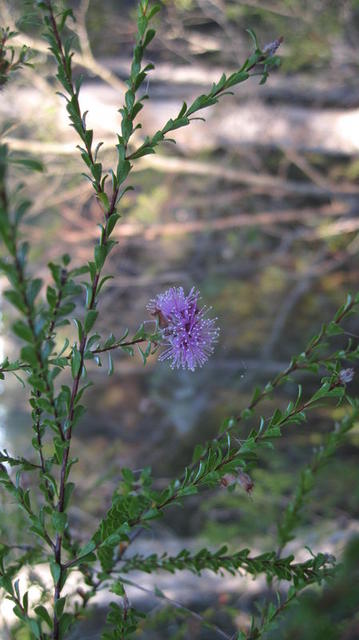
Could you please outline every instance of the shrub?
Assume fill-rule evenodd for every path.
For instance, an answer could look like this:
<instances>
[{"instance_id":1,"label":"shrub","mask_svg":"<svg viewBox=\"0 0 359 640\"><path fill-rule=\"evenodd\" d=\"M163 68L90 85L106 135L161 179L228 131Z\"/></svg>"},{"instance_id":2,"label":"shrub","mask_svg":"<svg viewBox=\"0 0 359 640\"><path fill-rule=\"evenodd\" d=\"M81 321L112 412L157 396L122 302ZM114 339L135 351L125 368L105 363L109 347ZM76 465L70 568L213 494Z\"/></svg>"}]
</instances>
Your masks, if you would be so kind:
<instances>
[{"instance_id":1,"label":"shrub","mask_svg":"<svg viewBox=\"0 0 359 640\"><path fill-rule=\"evenodd\" d=\"M248 407L222 422L216 438L195 448L191 464L162 490L155 489L148 467L138 473L125 467L108 511L85 542L73 535L68 515L74 485L71 481L71 467L77 461L71 458L71 437L86 408L82 403L90 383L91 363L108 357L110 375L113 370L112 351L121 350L131 357L138 348L145 364L149 356L160 351L159 361L171 360L172 366L193 370L205 364L218 338L217 322L199 302L196 288L187 293L175 286L148 303L153 323L142 323L133 335L103 337L96 332L99 297L110 276L104 275L107 258L116 246L114 231L121 222L121 199L125 196L132 167L140 157L154 153L175 129L192 125L197 113L212 105L255 73L265 82L271 69L279 64L276 53L280 39L260 48L253 31L254 51L237 72L223 76L205 93L186 105L155 134L137 143L134 135L141 125L134 123L148 97L142 91L153 65L143 65L143 54L156 34L151 22L160 8L146 0L139 1L136 42L121 117L121 129L116 147L117 165L106 173L101 162L101 143L94 148L94 135L80 106L81 79L72 77L71 9L58 9L52 0L35 2L45 27L45 36L57 64L57 80L61 85L70 122L80 139L79 150L99 207L100 231L92 261L74 269L67 254L60 263L49 263L53 283L44 291L42 279L31 276L28 267L29 243L23 240L21 222L31 206L19 185L9 189L8 176L14 162L35 171L43 169L39 160L12 154L4 143L0 147L0 233L7 255L1 259L0 267L10 283L5 295L19 314L12 330L23 343L18 359L11 363L7 357L0 365L1 380L14 373L30 391L33 455L30 460L4 450L0 454L0 484L27 518L34 542L22 552L9 542L0 546L0 587L13 604L19 622L16 633L26 628L31 637L38 640L66 638L100 588L107 585L113 595L102 640L127 638L134 634L144 614L132 607L125 592L133 571L191 571L199 575L204 571L237 573L241 569L254 576L264 574L273 586L283 579L288 586L275 603L270 599L247 631L240 631L231 638L254 640L265 634L305 587L325 581L337 572L333 558L325 554L311 555L305 562L296 562L292 555L282 555L286 545L293 537L304 501L312 489L316 474L341 443L358 416L358 401L348 395L347 386L354 374L350 365L358 358L359 350L350 342L339 350L334 339L345 336L344 322L358 310L359 296L349 296L332 320L326 323L289 365L262 389L256 388ZM124 555L136 536L171 506L182 503L189 496L221 486L232 490L237 483L249 494L253 489L251 471L264 447L268 452L287 425L303 423L313 408L334 401L345 406L346 413L302 473L293 498L283 516L272 551L255 556L248 548L231 553L224 546L216 551L205 549L194 554L185 549L177 555ZM308 371L316 376L316 390L308 395L297 385L297 397L283 410L278 408L269 416L256 418L258 405L298 371ZM12 32L3 28L0 46L0 82L3 86L23 65L30 65L31 53L25 46L17 57L11 45ZM29 586L17 577L22 567L45 563L49 566L54 586L40 585L40 595L35 603L29 601ZM60 340L58 329L68 324L71 317L77 326L77 340ZM64 595L68 576L76 570L83 578L77 593ZM239 440L237 428L241 421L253 425L247 437ZM73 299L85 293L85 313L80 318ZM27 474L38 476L38 491L25 487ZM44 438L51 436L51 452L44 448ZM217 627L218 636L230 638Z\"/></svg>"}]
</instances>

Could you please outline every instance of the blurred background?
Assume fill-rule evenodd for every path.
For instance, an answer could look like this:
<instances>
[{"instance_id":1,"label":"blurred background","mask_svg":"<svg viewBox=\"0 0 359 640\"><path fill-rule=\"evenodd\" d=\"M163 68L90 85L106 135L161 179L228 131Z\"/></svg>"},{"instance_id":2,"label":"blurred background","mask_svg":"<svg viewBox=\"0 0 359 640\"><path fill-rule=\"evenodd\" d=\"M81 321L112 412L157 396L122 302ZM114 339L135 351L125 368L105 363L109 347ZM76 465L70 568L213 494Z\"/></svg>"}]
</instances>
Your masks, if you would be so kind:
<instances>
[{"instance_id":1,"label":"blurred background","mask_svg":"<svg viewBox=\"0 0 359 640\"><path fill-rule=\"evenodd\" d=\"M122 220L117 233L118 247L110 256L108 272L115 275L102 294L100 332L121 335L127 326L133 333L147 316L145 307L149 299L170 286L199 287L205 304L212 306L222 331L215 353L203 370L194 372L172 371L152 357L145 369L139 357L115 356L115 374L108 379L106 365L90 372L96 385L87 396L88 412L75 434L74 452L82 456L72 471L77 487L71 512L75 529L84 540L93 532L125 465L137 469L149 464L161 487L190 461L194 445L215 435L224 416L236 414L249 403L254 385L263 385L285 367L293 354L300 352L323 321L329 320L348 292L357 290L359 270L359 95L358 76L359 0L248 0L166 0L156 21L158 33L148 51L147 61L156 64L146 88L150 98L139 118L143 126L139 136L153 133L178 112L183 100L190 101L226 72L240 68L253 46L245 29L254 29L262 46L282 35L281 66L262 87L255 75L198 120L175 135L176 145L164 143L157 154L137 161L130 183L136 188L122 199ZM40 158L47 166L46 174L29 174L26 189L34 202L24 230L32 242L32 268L49 283L48 262L68 252L77 266L91 257L101 215L88 183L80 174L84 170L54 75L54 66L29 7L21 0L0 0L0 24L18 28L17 44L27 43L36 50L35 70L25 70L0 93L0 116L7 130L4 135L11 149ZM249 546L259 552L272 548L280 515L296 489L301 468L343 412L343 408L319 408L305 425L291 427L253 473L255 488L250 499L239 487L231 494L222 489L206 493L206 499L190 498L183 509L172 509L153 531L137 540L133 550L149 553L228 544L232 550ZM135 34L136 1L84 0L70 3L76 13L74 72L85 76L80 101L97 141L104 141L101 161L108 168L114 160L113 150ZM320 475L295 545L288 547L302 560L309 556L304 546L340 555L346 544L359 531L358 430L354 429L340 453ZM158 585L165 594L195 609L230 633L246 627L253 601L259 601L266 589L264 580L208 576L202 581L186 575L138 578L148 590ZM216 632L178 610L178 619L146 594L132 589L131 601L152 610L151 623L139 633L138 638L217 638ZM0 446L27 455L30 426L25 394L15 378L3 387L0 402ZM9 331L12 310L2 301L1 346L5 354L15 358L19 345ZM260 411L267 416L275 405L285 406L296 390L289 382ZM0 525L0 536L17 538L20 525L10 507ZM359 637L359 623L346 613L347 639ZM83 629L81 638L97 638L93 620ZM310 391L316 381L307 375L302 381ZM355 317L347 330L358 335ZM354 380L349 391L354 394L358 383Z\"/></svg>"}]
</instances>

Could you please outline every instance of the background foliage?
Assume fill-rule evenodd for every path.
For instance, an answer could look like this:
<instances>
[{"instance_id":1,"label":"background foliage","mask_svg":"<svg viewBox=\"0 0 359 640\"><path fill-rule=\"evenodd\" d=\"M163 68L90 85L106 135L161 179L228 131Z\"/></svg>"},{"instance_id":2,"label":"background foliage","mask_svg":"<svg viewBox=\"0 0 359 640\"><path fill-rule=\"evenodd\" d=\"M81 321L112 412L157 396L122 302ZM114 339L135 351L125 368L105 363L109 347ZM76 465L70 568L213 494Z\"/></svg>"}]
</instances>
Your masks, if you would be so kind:
<instances>
[{"instance_id":1,"label":"background foliage","mask_svg":"<svg viewBox=\"0 0 359 640\"><path fill-rule=\"evenodd\" d=\"M316 4L306 8L293 4L269 12L267 7L226 5L202 4L168 4L150 53L165 81L150 81L149 90L160 116L169 100L195 93L187 66L184 81L167 84L165 63L182 62L201 64L197 79L206 84L213 64L233 66L247 55L248 42L241 28L254 25L262 43L284 34L283 71L261 89L267 116L267 131L290 115L291 105L301 106L297 138L273 148L273 139L266 139L264 128L256 132L252 143L241 146L223 134L203 149L190 147L190 138L178 139L177 152L166 147L166 164L146 165L133 177L137 195L128 194L123 204L128 226L121 238L121 250L111 254L110 270L122 274L105 292L102 305L105 321L99 328L109 331L118 325L117 313L111 315L114 297L122 303L121 327L135 326L149 297L167 285L180 282L189 287L194 282L199 283L207 301L215 305L223 327L221 344L213 362L195 379L151 365L148 375L121 358L109 383L100 371L98 395L90 393L91 412L77 432L74 451L81 452L82 462L73 470L76 482L87 475L74 497L74 521L80 531L89 527L83 508L99 517L104 499L108 502L113 489L111 474L118 478L123 464L141 468L144 454L153 465L160 487L190 459L193 445L215 434L224 414L231 415L250 403L252 386L276 375L295 352L299 353L322 319L330 318L357 276L355 154L340 147L335 127L330 131L338 149L316 146L307 138L296 147L296 141L304 136L300 118L315 116L315 108L321 108L322 117L330 115L333 105L349 116L356 99L355 76L356 64L351 47L355 39L355 4ZM162 536L170 529L187 536L208 535L213 543L252 544L255 532L258 551L270 550L275 525L293 492L293 475L299 484L300 470L327 433L329 420L342 418L343 408L317 407L307 430L292 428L286 432L273 453L260 452L260 466L252 473L256 487L251 501L244 492L227 493L220 487L203 502L192 496L185 511L172 511L157 529ZM47 177L30 177L36 201L25 223L33 241L32 258L36 260L42 254L54 261L75 245L79 261L87 257L98 209L74 174L82 170L75 156L60 156L58 147L51 157ZM337 552L356 529L358 485L356 471L357 439L354 429L342 450L342 456L323 470L300 528L300 548L306 543ZM121 6L121 20L116 19L118 8L109 4L103 12L94 1L88 9L87 23L95 56L117 55L119 37L123 43L124 68L132 47L134 23L131 4ZM59 136L58 104L48 102L43 117L32 121L27 112L11 139L43 142L43 149ZM7 426L25 456L27 443L20 426L18 387L14 387L13 399L7 395ZM296 394L295 384L289 380L276 397L284 408ZM4 535L17 535L20 516L14 513L2 524ZM251 110L254 82L239 93L239 106ZM51 244L51 237L58 239L65 218L67 247ZM20 25L31 38L40 38L31 20ZM262 413L268 417L276 406L268 395ZM300 374L307 390L315 391L314 378ZM175 630L169 633L196 634L180 621ZM101 491L95 497L99 466L104 469ZM356 318L347 320L346 330L357 335ZM44 64L51 85L52 71L42 53L37 63ZM53 93L53 86L41 85L45 97ZM339 349L346 344L346 338L332 338ZM11 106L11 92L20 88L9 86L6 102ZM226 112L217 112L224 129ZM82 437L90 442L87 452L83 451ZM91 65L83 69L91 81ZM355 379L349 391L355 396ZM124 73L110 62L116 73Z\"/></svg>"}]
</instances>

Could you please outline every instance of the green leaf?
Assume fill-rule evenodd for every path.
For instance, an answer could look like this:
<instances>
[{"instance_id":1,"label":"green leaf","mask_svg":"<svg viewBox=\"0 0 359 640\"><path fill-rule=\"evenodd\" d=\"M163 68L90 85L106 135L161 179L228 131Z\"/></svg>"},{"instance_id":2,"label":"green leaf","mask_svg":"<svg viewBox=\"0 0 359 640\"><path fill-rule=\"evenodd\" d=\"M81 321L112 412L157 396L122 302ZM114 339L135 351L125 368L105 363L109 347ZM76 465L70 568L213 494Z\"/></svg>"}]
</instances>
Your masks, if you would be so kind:
<instances>
[{"instance_id":1,"label":"green leaf","mask_svg":"<svg viewBox=\"0 0 359 640\"><path fill-rule=\"evenodd\" d=\"M85 560L86 560L86 562L92 561L96 561L96 555L92 553L95 551L96 547L96 543L92 540L79 550L76 564L79 564Z\"/></svg>"},{"instance_id":2,"label":"green leaf","mask_svg":"<svg viewBox=\"0 0 359 640\"><path fill-rule=\"evenodd\" d=\"M66 596L59 598L56 602L54 607L57 618L60 619L63 613L66 601Z\"/></svg>"},{"instance_id":3,"label":"green leaf","mask_svg":"<svg viewBox=\"0 0 359 640\"><path fill-rule=\"evenodd\" d=\"M60 637L62 638L66 638L65 634L66 634L69 628L74 621L74 615L69 613L64 613L61 618L59 625L60 631Z\"/></svg>"},{"instance_id":4,"label":"green leaf","mask_svg":"<svg viewBox=\"0 0 359 640\"><path fill-rule=\"evenodd\" d=\"M43 282L40 278L32 279L27 289L27 295L29 304L32 306L37 296L41 289Z\"/></svg>"},{"instance_id":5,"label":"green leaf","mask_svg":"<svg viewBox=\"0 0 359 640\"><path fill-rule=\"evenodd\" d=\"M96 245L94 251L94 255L96 268L97 270L101 270L103 266L107 256L107 247L103 245Z\"/></svg>"},{"instance_id":6,"label":"green leaf","mask_svg":"<svg viewBox=\"0 0 359 640\"><path fill-rule=\"evenodd\" d=\"M170 131L189 125L190 121L187 117L183 117L175 120L170 119L163 128L162 130L162 134L164 134ZM192 106L188 111L188 114L193 112ZM217 103L217 100L213 101Z\"/></svg>"},{"instance_id":7,"label":"green leaf","mask_svg":"<svg viewBox=\"0 0 359 640\"><path fill-rule=\"evenodd\" d=\"M73 349L72 355L71 358L71 367L72 377L75 379L78 375L80 370L82 358L81 359L81 354L78 350L76 344Z\"/></svg>"},{"instance_id":8,"label":"green leaf","mask_svg":"<svg viewBox=\"0 0 359 640\"><path fill-rule=\"evenodd\" d=\"M187 117L179 119L179 122L184 124L179 124L179 126L183 126L189 123L188 117L197 111L202 109L213 105L217 103L218 99L215 97L210 97L206 95L202 95L195 99L195 100L192 104L188 109L186 115Z\"/></svg>"},{"instance_id":9,"label":"green leaf","mask_svg":"<svg viewBox=\"0 0 359 640\"><path fill-rule=\"evenodd\" d=\"M148 21L150 21L154 16L155 15L161 10L161 5L157 4L153 6L148 14Z\"/></svg>"},{"instance_id":10,"label":"green leaf","mask_svg":"<svg viewBox=\"0 0 359 640\"><path fill-rule=\"evenodd\" d=\"M145 326L143 322L133 337L134 342L135 341L141 339L145 339L147 334L146 333Z\"/></svg>"},{"instance_id":11,"label":"green leaf","mask_svg":"<svg viewBox=\"0 0 359 640\"><path fill-rule=\"evenodd\" d=\"M73 321L77 328L78 332L78 338L80 342L81 342L83 335L83 329L82 324L80 320L76 318L73 318Z\"/></svg>"},{"instance_id":12,"label":"green leaf","mask_svg":"<svg viewBox=\"0 0 359 640\"><path fill-rule=\"evenodd\" d=\"M272 426L274 427L270 427L263 433L262 438L273 438L280 437L281 435L281 430L279 426Z\"/></svg>"},{"instance_id":13,"label":"green leaf","mask_svg":"<svg viewBox=\"0 0 359 640\"><path fill-rule=\"evenodd\" d=\"M97 294L99 294L102 289L102 288L107 281L112 279L115 277L111 275L107 275L102 278L98 286L97 290Z\"/></svg>"},{"instance_id":14,"label":"green leaf","mask_svg":"<svg viewBox=\"0 0 359 640\"><path fill-rule=\"evenodd\" d=\"M106 212L108 210L110 206L109 200L107 194L104 192L99 192L97 198L98 196L98 198L102 204Z\"/></svg>"},{"instance_id":15,"label":"green leaf","mask_svg":"<svg viewBox=\"0 0 359 640\"><path fill-rule=\"evenodd\" d=\"M131 155L131 159L137 159L141 157L143 157L150 154L155 154L155 151L152 146L142 146L144 147L140 147L137 151L132 154Z\"/></svg>"},{"instance_id":16,"label":"green leaf","mask_svg":"<svg viewBox=\"0 0 359 640\"><path fill-rule=\"evenodd\" d=\"M42 605L39 605L34 608L36 614L52 629L53 625L52 619L51 618L46 608Z\"/></svg>"},{"instance_id":17,"label":"green leaf","mask_svg":"<svg viewBox=\"0 0 359 640\"><path fill-rule=\"evenodd\" d=\"M125 590L123 585L122 582L118 581L111 587L110 591L121 597L125 595Z\"/></svg>"},{"instance_id":18,"label":"green leaf","mask_svg":"<svg viewBox=\"0 0 359 640\"><path fill-rule=\"evenodd\" d=\"M61 21L59 22L58 29L60 33L63 29L65 25L68 18L71 18L74 22L75 20L75 18L72 9L67 9L63 11L61 17Z\"/></svg>"},{"instance_id":19,"label":"green leaf","mask_svg":"<svg viewBox=\"0 0 359 640\"><path fill-rule=\"evenodd\" d=\"M75 487L75 484L71 482L67 482L65 486L64 497L64 508L66 509L67 507L72 494Z\"/></svg>"},{"instance_id":20,"label":"green leaf","mask_svg":"<svg viewBox=\"0 0 359 640\"><path fill-rule=\"evenodd\" d=\"M13 608L13 612L15 616L16 615L19 619L24 620L26 619L24 614L21 608L17 605Z\"/></svg>"},{"instance_id":21,"label":"green leaf","mask_svg":"<svg viewBox=\"0 0 359 640\"><path fill-rule=\"evenodd\" d=\"M57 583L61 575L61 567L56 562L52 560L50 563L50 570L55 584L56 583Z\"/></svg>"},{"instance_id":22,"label":"green leaf","mask_svg":"<svg viewBox=\"0 0 359 640\"><path fill-rule=\"evenodd\" d=\"M142 520L149 520L157 518L161 516L162 515L160 511L159 510L155 508L152 508L150 509L142 515Z\"/></svg>"},{"instance_id":23,"label":"green leaf","mask_svg":"<svg viewBox=\"0 0 359 640\"><path fill-rule=\"evenodd\" d=\"M108 356L108 376L110 376L113 374L114 368L112 355L109 351Z\"/></svg>"},{"instance_id":24,"label":"green leaf","mask_svg":"<svg viewBox=\"0 0 359 640\"><path fill-rule=\"evenodd\" d=\"M260 50L258 39L253 29L249 28L246 29L247 32L250 36L254 44L256 50Z\"/></svg>"},{"instance_id":25,"label":"green leaf","mask_svg":"<svg viewBox=\"0 0 359 640\"><path fill-rule=\"evenodd\" d=\"M32 203L30 200L24 200L18 204L16 210L15 215L15 219L16 225L18 225L29 208L31 207Z\"/></svg>"},{"instance_id":26,"label":"green leaf","mask_svg":"<svg viewBox=\"0 0 359 640\"><path fill-rule=\"evenodd\" d=\"M33 346L26 346L21 349L21 359L27 362L31 365L36 368L40 365L39 364L36 352Z\"/></svg>"},{"instance_id":27,"label":"green leaf","mask_svg":"<svg viewBox=\"0 0 359 640\"><path fill-rule=\"evenodd\" d=\"M119 213L115 212L109 217L107 223L107 228L106 226L108 236L110 236L116 224L120 217L121 217Z\"/></svg>"},{"instance_id":28,"label":"green leaf","mask_svg":"<svg viewBox=\"0 0 359 640\"><path fill-rule=\"evenodd\" d=\"M89 268L88 265L84 265L84 266L78 268L72 269L69 273L72 277L76 277L80 275L83 275L89 272Z\"/></svg>"},{"instance_id":29,"label":"green leaf","mask_svg":"<svg viewBox=\"0 0 359 640\"><path fill-rule=\"evenodd\" d=\"M98 315L98 311L92 309L87 312L84 323L84 329L86 334L88 334L91 330L96 320Z\"/></svg>"},{"instance_id":30,"label":"green leaf","mask_svg":"<svg viewBox=\"0 0 359 640\"><path fill-rule=\"evenodd\" d=\"M56 291L53 287L49 286L47 288L46 295L47 301L50 307L55 307L57 300L57 296Z\"/></svg>"},{"instance_id":31,"label":"green leaf","mask_svg":"<svg viewBox=\"0 0 359 640\"><path fill-rule=\"evenodd\" d=\"M128 468L122 468L121 472L125 482L129 485L132 486L132 485L134 481L134 474L132 470Z\"/></svg>"},{"instance_id":32,"label":"green leaf","mask_svg":"<svg viewBox=\"0 0 359 640\"><path fill-rule=\"evenodd\" d=\"M156 33L157 32L153 29L150 29L146 32L145 37L143 43L143 47L146 48L150 43L154 37Z\"/></svg>"},{"instance_id":33,"label":"green leaf","mask_svg":"<svg viewBox=\"0 0 359 640\"><path fill-rule=\"evenodd\" d=\"M39 623L36 620L32 619L29 618L28 621L29 626L32 632L37 640L41 640L42 637L41 630Z\"/></svg>"},{"instance_id":34,"label":"green leaf","mask_svg":"<svg viewBox=\"0 0 359 640\"><path fill-rule=\"evenodd\" d=\"M233 73L228 79L226 83L226 88L229 88L246 80L249 78L249 74L246 72L242 71L238 71L238 72Z\"/></svg>"},{"instance_id":35,"label":"green leaf","mask_svg":"<svg viewBox=\"0 0 359 640\"><path fill-rule=\"evenodd\" d=\"M119 348L120 348L132 357L133 357L134 353L134 350L132 346L126 346L120 345Z\"/></svg>"},{"instance_id":36,"label":"green leaf","mask_svg":"<svg viewBox=\"0 0 359 640\"><path fill-rule=\"evenodd\" d=\"M60 534L63 534L64 531L67 523L67 518L66 514L62 512L54 511L52 515L52 521L55 531Z\"/></svg>"},{"instance_id":37,"label":"green leaf","mask_svg":"<svg viewBox=\"0 0 359 640\"><path fill-rule=\"evenodd\" d=\"M33 339L33 334L31 329L22 321L21 320L17 320L13 325L12 327L13 331L17 336L26 341L32 343L34 338Z\"/></svg>"},{"instance_id":38,"label":"green leaf","mask_svg":"<svg viewBox=\"0 0 359 640\"><path fill-rule=\"evenodd\" d=\"M9 290L4 292L4 297L14 306L23 313L27 312L26 311L26 307L23 300L22 296L16 291Z\"/></svg>"},{"instance_id":39,"label":"green leaf","mask_svg":"<svg viewBox=\"0 0 359 640\"><path fill-rule=\"evenodd\" d=\"M161 589L159 589L155 584L154 591L155 595L160 598L165 598L165 595Z\"/></svg>"},{"instance_id":40,"label":"green leaf","mask_svg":"<svg viewBox=\"0 0 359 640\"><path fill-rule=\"evenodd\" d=\"M10 164L20 165L25 167L33 171L42 172L44 171L44 165L38 160L30 158L15 158L10 156L8 161L12 163Z\"/></svg>"},{"instance_id":41,"label":"green leaf","mask_svg":"<svg viewBox=\"0 0 359 640\"><path fill-rule=\"evenodd\" d=\"M195 447L192 458L192 463L194 464L199 461L205 451L205 447L203 445L199 444L198 443Z\"/></svg>"}]
</instances>

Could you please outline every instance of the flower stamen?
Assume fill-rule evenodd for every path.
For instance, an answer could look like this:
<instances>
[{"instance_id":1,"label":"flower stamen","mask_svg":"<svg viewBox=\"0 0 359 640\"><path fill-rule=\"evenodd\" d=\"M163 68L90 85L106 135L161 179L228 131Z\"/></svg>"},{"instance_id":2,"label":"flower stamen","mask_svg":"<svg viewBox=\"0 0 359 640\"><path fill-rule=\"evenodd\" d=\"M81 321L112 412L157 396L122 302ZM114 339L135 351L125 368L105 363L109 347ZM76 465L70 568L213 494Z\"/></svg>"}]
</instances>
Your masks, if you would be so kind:
<instances>
[{"instance_id":1,"label":"flower stamen","mask_svg":"<svg viewBox=\"0 0 359 640\"><path fill-rule=\"evenodd\" d=\"M216 319L210 319L205 317L208 311L206 306L198 307L199 291L193 287L186 296L182 287L173 287L152 299L147 306L148 311L157 318L163 339L162 344L167 347L159 357L159 361L172 360L171 368L181 368L194 371L196 367L202 367L214 350L214 345L219 335L219 329L215 324Z\"/></svg>"}]
</instances>

